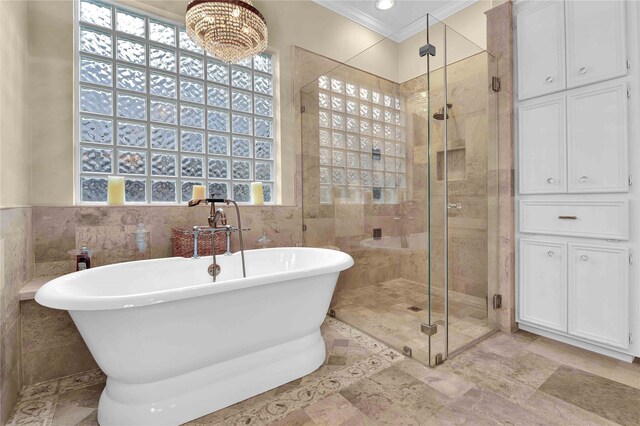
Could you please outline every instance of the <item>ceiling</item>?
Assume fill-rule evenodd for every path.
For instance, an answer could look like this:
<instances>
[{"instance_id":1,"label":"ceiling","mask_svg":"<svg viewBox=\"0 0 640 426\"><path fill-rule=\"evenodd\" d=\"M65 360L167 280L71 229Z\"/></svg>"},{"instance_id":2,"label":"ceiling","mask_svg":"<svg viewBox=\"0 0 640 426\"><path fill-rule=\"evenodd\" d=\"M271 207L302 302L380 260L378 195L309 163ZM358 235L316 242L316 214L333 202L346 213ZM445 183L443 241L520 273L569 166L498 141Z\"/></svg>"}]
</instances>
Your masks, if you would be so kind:
<instances>
[{"instance_id":1,"label":"ceiling","mask_svg":"<svg viewBox=\"0 0 640 426\"><path fill-rule=\"evenodd\" d=\"M312 0L319 4L360 24L395 41L400 42L426 28L426 14L431 14L440 21L472 4L477 0L396 0L396 6L389 10L382 11L375 8L375 0Z\"/></svg>"}]
</instances>

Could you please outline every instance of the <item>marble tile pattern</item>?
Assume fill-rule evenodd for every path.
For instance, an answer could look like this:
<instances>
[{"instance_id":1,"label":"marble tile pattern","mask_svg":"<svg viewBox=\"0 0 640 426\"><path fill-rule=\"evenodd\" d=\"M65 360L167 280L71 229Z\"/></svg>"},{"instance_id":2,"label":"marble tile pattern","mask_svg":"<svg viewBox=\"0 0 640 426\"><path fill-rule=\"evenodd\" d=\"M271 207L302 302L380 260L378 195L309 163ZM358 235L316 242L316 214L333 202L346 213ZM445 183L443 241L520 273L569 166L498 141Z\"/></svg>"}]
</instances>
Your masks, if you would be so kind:
<instances>
[{"instance_id":1,"label":"marble tile pattern","mask_svg":"<svg viewBox=\"0 0 640 426\"><path fill-rule=\"evenodd\" d=\"M52 309L41 306L33 300L22 301L22 347L23 381L25 386L95 369L97 365L67 311Z\"/></svg>"},{"instance_id":2,"label":"marble tile pattern","mask_svg":"<svg viewBox=\"0 0 640 426\"><path fill-rule=\"evenodd\" d=\"M328 351L324 364L311 374L259 395L192 421L189 425L389 425L560 425L565 426L637 424L640 386L640 364L627 364L524 332L509 334L499 332L468 351L452 358L436 369L429 368L395 351L358 330L328 317L321 329ZM97 425L97 404L106 379L98 369L88 372L23 388L9 425ZM564 363L567 362L600 369L600 375L592 374ZM636 384L631 386L615 380L622 372ZM543 348L546 355L538 354Z\"/></svg>"},{"instance_id":3,"label":"marble tile pattern","mask_svg":"<svg viewBox=\"0 0 640 426\"><path fill-rule=\"evenodd\" d=\"M0 209L0 424L4 424L17 398L18 393L23 385L22 366L21 324L19 293L20 288L33 277L34 269L32 220L32 208L10 208Z\"/></svg>"},{"instance_id":4,"label":"marble tile pattern","mask_svg":"<svg viewBox=\"0 0 640 426\"><path fill-rule=\"evenodd\" d=\"M191 208L184 206L127 206L123 207L87 206L75 206L73 207L34 207L35 268L36 276L59 275L75 270L74 260L69 252L85 245L95 252L91 260L95 266L139 259L140 255L136 253L134 235L138 223L143 223L150 232L150 251L148 258L172 257L172 227L190 228L194 225L206 225L210 207L202 206ZM240 206L242 226L252 228L244 233L245 248L259 248L257 241L264 231L272 241L271 246L294 246L302 243L302 220L298 208L294 206ZM236 224L234 208L226 208L230 224ZM237 250L237 237L232 242L232 250Z\"/></svg>"}]
</instances>

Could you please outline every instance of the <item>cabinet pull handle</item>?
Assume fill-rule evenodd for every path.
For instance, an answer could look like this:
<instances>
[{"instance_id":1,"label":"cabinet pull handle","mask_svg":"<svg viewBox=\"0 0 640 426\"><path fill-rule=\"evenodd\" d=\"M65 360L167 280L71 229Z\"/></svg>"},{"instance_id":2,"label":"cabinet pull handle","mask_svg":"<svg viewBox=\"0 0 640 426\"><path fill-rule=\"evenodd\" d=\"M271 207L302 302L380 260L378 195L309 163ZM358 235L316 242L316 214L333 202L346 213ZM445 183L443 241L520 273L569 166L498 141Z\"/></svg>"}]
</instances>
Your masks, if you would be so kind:
<instances>
[{"instance_id":1,"label":"cabinet pull handle","mask_svg":"<svg viewBox=\"0 0 640 426\"><path fill-rule=\"evenodd\" d=\"M549 257L553 257L555 254L554 252L550 250L550 251L547 252L547 254Z\"/></svg>"},{"instance_id":2,"label":"cabinet pull handle","mask_svg":"<svg viewBox=\"0 0 640 426\"><path fill-rule=\"evenodd\" d=\"M556 181L555 180L554 178L548 178L546 179L547 183L552 184Z\"/></svg>"},{"instance_id":3,"label":"cabinet pull handle","mask_svg":"<svg viewBox=\"0 0 640 426\"><path fill-rule=\"evenodd\" d=\"M587 71L587 67L581 67L578 72L581 74L585 74Z\"/></svg>"},{"instance_id":4,"label":"cabinet pull handle","mask_svg":"<svg viewBox=\"0 0 640 426\"><path fill-rule=\"evenodd\" d=\"M558 216L558 219L565 220L576 220L578 219L577 216L571 216L562 215Z\"/></svg>"},{"instance_id":5,"label":"cabinet pull handle","mask_svg":"<svg viewBox=\"0 0 640 426\"><path fill-rule=\"evenodd\" d=\"M554 79L552 79L554 78L550 76L545 79L546 83L552 83Z\"/></svg>"},{"instance_id":6,"label":"cabinet pull handle","mask_svg":"<svg viewBox=\"0 0 640 426\"><path fill-rule=\"evenodd\" d=\"M587 176L584 176L580 177L579 181L582 183L584 183L588 182L589 178Z\"/></svg>"},{"instance_id":7,"label":"cabinet pull handle","mask_svg":"<svg viewBox=\"0 0 640 426\"><path fill-rule=\"evenodd\" d=\"M588 261L589 259L590 258L586 255L581 255L580 258L582 261Z\"/></svg>"}]
</instances>

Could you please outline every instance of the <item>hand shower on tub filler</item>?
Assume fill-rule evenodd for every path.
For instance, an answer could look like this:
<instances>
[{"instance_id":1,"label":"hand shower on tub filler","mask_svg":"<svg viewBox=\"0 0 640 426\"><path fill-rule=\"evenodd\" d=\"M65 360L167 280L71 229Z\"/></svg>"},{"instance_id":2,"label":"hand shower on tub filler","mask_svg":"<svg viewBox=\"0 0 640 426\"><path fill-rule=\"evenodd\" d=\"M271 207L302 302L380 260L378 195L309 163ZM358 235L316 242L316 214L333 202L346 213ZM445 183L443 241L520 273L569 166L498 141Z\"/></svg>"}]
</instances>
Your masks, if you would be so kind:
<instances>
[{"instance_id":1,"label":"hand shower on tub filler","mask_svg":"<svg viewBox=\"0 0 640 426\"><path fill-rule=\"evenodd\" d=\"M224 232L226 236L226 251L225 255L231 256L230 246L231 234L238 231L242 267L243 279L247 276L246 271L244 250L243 237L242 232L250 230L249 228L242 228L240 212L237 203L231 199L213 198L201 198L199 199L193 199L188 202L188 207L193 207L203 203L211 206L208 221L209 227L206 231L211 233ZM232 204L236 211L237 223L237 227L227 224L227 217L224 209L220 208L216 209L215 202L228 205ZM216 260L216 252L214 248L212 252L212 258L213 262L208 269L208 273L213 277L213 281L216 282L216 276L220 273L221 269ZM194 246L194 259L198 259L197 248L199 235L205 231L202 227L193 226Z\"/></svg>"}]
</instances>

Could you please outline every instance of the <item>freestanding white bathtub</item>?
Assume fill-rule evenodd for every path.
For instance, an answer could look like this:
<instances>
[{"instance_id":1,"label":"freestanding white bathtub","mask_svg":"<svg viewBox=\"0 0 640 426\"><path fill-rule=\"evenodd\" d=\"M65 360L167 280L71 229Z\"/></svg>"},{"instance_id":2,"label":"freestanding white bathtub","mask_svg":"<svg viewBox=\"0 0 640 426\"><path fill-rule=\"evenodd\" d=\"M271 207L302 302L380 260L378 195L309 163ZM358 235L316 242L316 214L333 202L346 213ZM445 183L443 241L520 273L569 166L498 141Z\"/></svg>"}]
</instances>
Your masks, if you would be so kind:
<instances>
[{"instance_id":1,"label":"freestanding white bathtub","mask_svg":"<svg viewBox=\"0 0 640 426\"><path fill-rule=\"evenodd\" d=\"M347 253L326 249L304 248L273 248L245 251L247 278L243 278L239 253L229 256L216 256L221 271L215 284L207 271L211 257L197 259L173 258L139 261L100 267L63 276L47 283L36 294L36 301L46 307L68 310L95 359L108 378L98 407L98 420L103 425L146 425L183 423L296 379L317 369L325 359L325 347L320 331L339 273L353 265L353 260Z\"/></svg>"}]
</instances>

